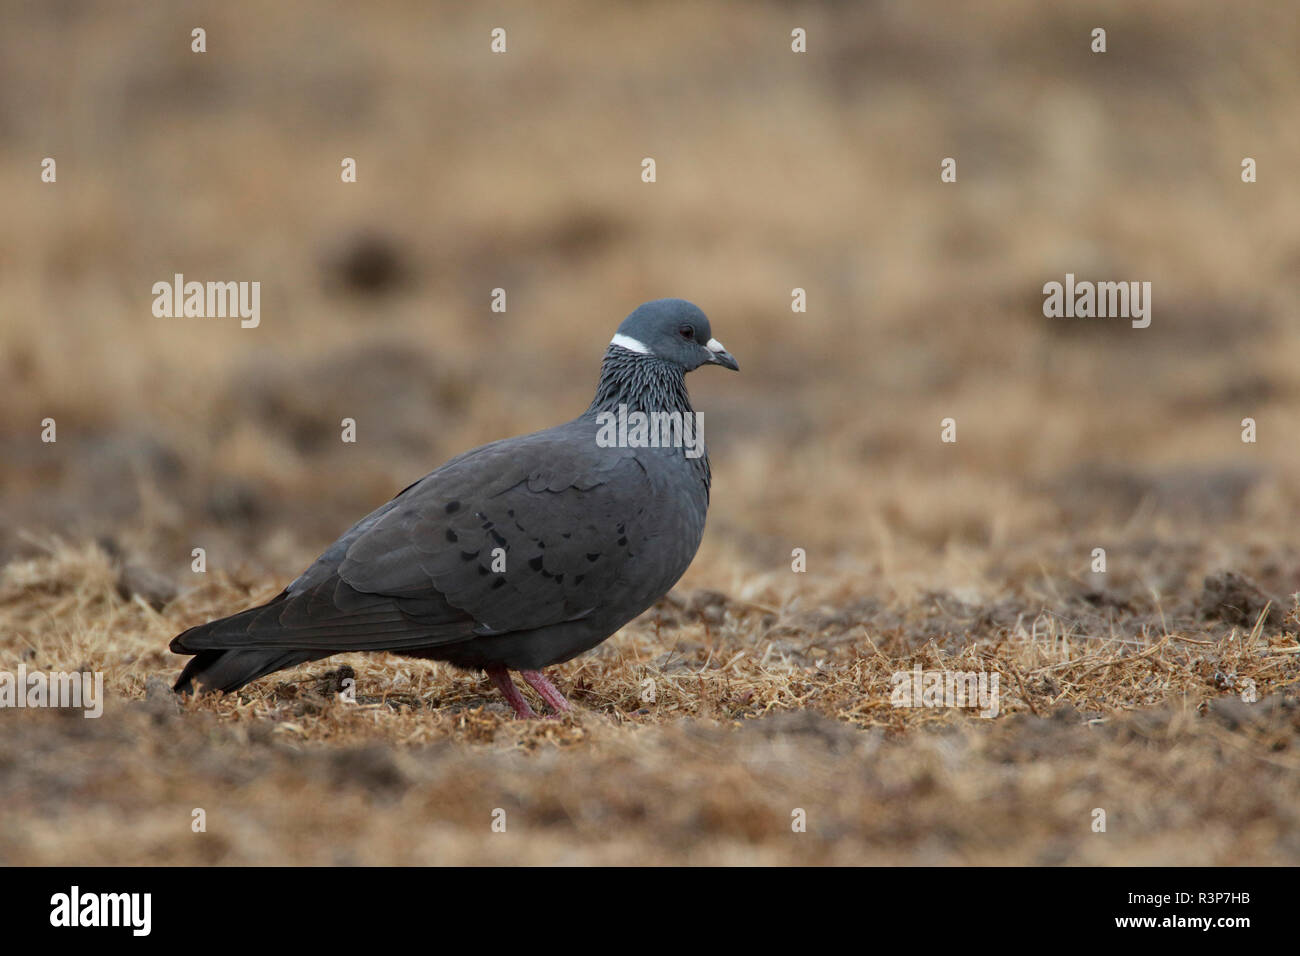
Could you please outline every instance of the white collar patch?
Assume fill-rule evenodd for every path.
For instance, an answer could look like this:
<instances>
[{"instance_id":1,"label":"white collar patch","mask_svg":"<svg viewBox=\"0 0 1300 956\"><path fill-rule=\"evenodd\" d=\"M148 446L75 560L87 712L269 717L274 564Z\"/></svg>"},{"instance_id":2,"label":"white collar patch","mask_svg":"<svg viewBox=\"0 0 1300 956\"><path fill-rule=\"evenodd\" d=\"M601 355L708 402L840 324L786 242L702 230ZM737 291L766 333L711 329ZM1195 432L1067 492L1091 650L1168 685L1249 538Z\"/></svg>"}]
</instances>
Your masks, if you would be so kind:
<instances>
[{"instance_id":1,"label":"white collar patch","mask_svg":"<svg viewBox=\"0 0 1300 956\"><path fill-rule=\"evenodd\" d=\"M635 353L642 354L650 354L650 349L641 342L628 336L616 333L609 344L618 346Z\"/></svg>"}]
</instances>

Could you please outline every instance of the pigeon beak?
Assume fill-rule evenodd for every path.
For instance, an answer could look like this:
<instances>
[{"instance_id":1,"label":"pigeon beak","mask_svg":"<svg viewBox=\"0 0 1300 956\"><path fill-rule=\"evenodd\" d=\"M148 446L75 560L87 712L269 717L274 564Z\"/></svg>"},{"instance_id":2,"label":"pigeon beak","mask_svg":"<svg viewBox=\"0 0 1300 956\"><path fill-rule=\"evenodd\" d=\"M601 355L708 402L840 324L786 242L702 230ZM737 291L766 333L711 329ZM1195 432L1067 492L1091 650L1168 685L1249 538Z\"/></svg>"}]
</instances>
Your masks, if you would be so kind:
<instances>
[{"instance_id":1,"label":"pigeon beak","mask_svg":"<svg viewBox=\"0 0 1300 956\"><path fill-rule=\"evenodd\" d=\"M739 370L738 364L732 355L728 353L719 341L711 338L707 343L706 347L710 355L707 361L735 371Z\"/></svg>"}]
</instances>

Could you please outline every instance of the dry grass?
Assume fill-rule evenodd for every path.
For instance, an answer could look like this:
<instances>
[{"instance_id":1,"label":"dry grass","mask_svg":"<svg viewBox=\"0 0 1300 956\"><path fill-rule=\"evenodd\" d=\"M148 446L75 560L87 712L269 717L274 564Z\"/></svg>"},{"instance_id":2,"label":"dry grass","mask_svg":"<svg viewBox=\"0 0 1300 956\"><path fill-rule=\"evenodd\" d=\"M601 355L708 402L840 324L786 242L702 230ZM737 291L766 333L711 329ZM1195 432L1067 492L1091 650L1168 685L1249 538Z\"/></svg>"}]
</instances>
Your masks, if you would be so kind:
<instances>
[{"instance_id":1,"label":"dry grass","mask_svg":"<svg viewBox=\"0 0 1300 956\"><path fill-rule=\"evenodd\" d=\"M1087 3L786 5L505 5L485 19L459 5L394 2L375 5L15 6L0 33L0 180L6 184L0 280L0 668L102 669L111 698L103 719L0 711L0 862L63 862L1300 862L1296 814L1300 447L1291 434L1300 386L1300 183L1286 168L1300 149L1294 67L1300 25L1278 4ZM584 406L611 327L636 303L663 294L697 300L745 371L691 377L696 406L705 411L715 482L706 541L677 593L593 653L558 670L579 712L561 721L516 723L484 679L401 658L343 657L262 680L234 698L176 706L166 688L179 666L165 645L183 627L271 596L354 519L456 451L569 418ZM1063 274L1154 282L1152 328L1043 319L1040 288ZM152 318L150 284L175 274L263 282L262 327ZM999 673L1001 715L891 707L889 675L914 667ZM333 696L342 665L356 673L357 703ZM507 25L511 54L488 56L487 30ZM187 51L196 16L212 37L205 58ZM1087 54L1086 34L1103 23L1112 52ZM809 54L787 53L791 26L809 29ZM358 157L360 183L338 183L340 157ZM366 285L366 248L394 277ZM959 183L938 183L939 158L958 157ZM58 157L57 187L35 177L42 156ZM342 416L358 419L358 445L336 440ZM638 181L644 155L659 160L659 183ZM1260 161L1257 185L1237 178L1245 155ZM938 442L943 417L958 419L958 444ZM788 311L793 287L808 289L809 313ZM494 287L508 288L509 312L487 310ZM489 831L496 807L508 811L509 838ZM38 441L44 417L58 419L58 444ZM209 810L208 834L188 830L195 806ZM1258 444L1238 440L1244 416L1259 422ZM194 546L208 550L208 574L189 571ZM790 832L792 808L808 811L808 833ZM790 571L792 549L807 550L808 573ZM1095 807L1109 812L1107 833L1090 831ZM1095 547L1107 550L1106 574L1090 572Z\"/></svg>"},{"instance_id":2,"label":"dry grass","mask_svg":"<svg viewBox=\"0 0 1300 956\"><path fill-rule=\"evenodd\" d=\"M51 555L9 565L0 586L0 621L20 638L0 654L0 669L97 670L106 674L109 702L100 720L32 711L11 713L0 759L0 796L11 809L0 829L0 854L11 863L633 863L1285 863L1300 855L1293 789L1300 736L1300 652L1293 613L1270 628L1271 608L1261 607L1254 626L1211 623L1164 631L1136 612L1113 610L1106 632L1081 626L1068 605L1027 616L1014 602L978 607L946 592L905 601L851 600L841 589L816 602L769 584L743 600L704 590L673 596L594 654L558 669L578 711L560 720L517 721L486 680L421 661L351 654L264 680L237 695L178 703L167 688L177 669L164 644L183 625L242 605L262 587L218 576L155 612L143 597L120 595L121 569L98 548L55 548ZM890 676L915 667L995 673L1002 679L1001 715L988 721L967 710L892 707ZM188 831L195 806L209 815L206 835ZM337 697L343 675L356 678L356 702ZM498 808L506 812L508 840L490 829ZM808 832L791 833L794 809L807 812ZM1104 835L1090 830L1096 807L1108 813ZM1227 615L1254 599L1235 591ZM1237 697L1252 680L1259 702Z\"/></svg>"}]
</instances>

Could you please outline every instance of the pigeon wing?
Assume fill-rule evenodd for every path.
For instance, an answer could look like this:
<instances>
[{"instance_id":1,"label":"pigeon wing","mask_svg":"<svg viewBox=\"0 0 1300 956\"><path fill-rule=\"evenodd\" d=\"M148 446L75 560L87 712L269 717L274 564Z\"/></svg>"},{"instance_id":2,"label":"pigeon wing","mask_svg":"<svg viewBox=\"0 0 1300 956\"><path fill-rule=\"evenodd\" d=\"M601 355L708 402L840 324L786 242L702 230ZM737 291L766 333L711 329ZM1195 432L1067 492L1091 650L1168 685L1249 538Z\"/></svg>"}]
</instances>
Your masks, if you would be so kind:
<instances>
[{"instance_id":1,"label":"pigeon wing","mask_svg":"<svg viewBox=\"0 0 1300 956\"><path fill-rule=\"evenodd\" d=\"M450 606L474 620L473 634L486 635L538 628L583 617L608 598L636 536L627 525L646 519L634 498L645 488L645 469L627 449L599 447L587 429L565 427L490 445L450 462L410 488L348 544L336 572L339 580L358 592L386 596L415 621L438 621Z\"/></svg>"}]
</instances>

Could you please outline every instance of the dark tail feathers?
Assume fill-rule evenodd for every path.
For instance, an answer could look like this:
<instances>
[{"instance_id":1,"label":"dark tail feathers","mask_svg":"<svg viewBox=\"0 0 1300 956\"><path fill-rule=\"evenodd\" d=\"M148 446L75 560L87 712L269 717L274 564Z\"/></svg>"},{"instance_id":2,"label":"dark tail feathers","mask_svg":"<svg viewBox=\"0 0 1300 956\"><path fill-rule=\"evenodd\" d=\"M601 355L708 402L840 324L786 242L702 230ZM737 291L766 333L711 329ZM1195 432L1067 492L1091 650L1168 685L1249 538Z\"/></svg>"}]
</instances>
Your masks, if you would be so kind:
<instances>
[{"instance_id":1,"label":"dark tail feathers","mask_svg":"<svg viewBox=\"0 0 1300 956\"><path fill-rule=\"evenodd\" d=\"M330 655L316 651L286 650L224 650L201 650L187 663L173 688L178 693L193 693L195 680L202 692L224 691L230 693L250 682L273 672L302 663L321 659Z\"/></svg>"},{"instance_id":2,"label":"dark tail feathers","mask_svg":"<svg viewBox=\"0 0 1300 956\"><path fill-rule=\"evenodd\" d=\"M283 592L266 605L251 608L231 616L202 624L183 632L171 641L170 648L174 653L193 653L173 687L177 693L188 694L197 691L206 693L219 691L230 693L259 678L282 669L330 656L326 653L280 648L254 649L192 649L185 646L185 638L199 635L207 638L214 632L238 632L241 625L265 611L268 606L277 604L285 599L287 592Z\"/></svg>"}]
</instances>

